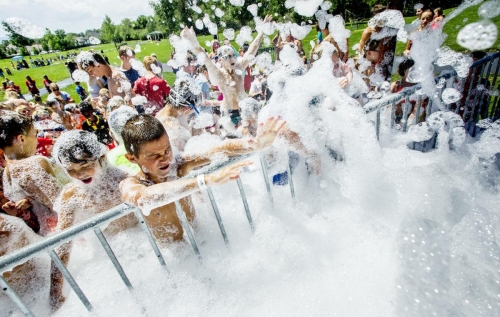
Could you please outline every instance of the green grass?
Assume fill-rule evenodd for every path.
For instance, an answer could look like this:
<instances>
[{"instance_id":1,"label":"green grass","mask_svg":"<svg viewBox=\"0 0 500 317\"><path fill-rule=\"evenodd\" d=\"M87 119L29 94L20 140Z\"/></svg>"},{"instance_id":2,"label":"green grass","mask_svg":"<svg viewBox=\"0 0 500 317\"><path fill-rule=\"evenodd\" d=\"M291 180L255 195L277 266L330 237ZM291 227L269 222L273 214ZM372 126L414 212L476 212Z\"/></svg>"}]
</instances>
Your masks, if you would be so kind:
<instances>
[{"instance_id":1,"label":"green grass","mask_svg":"<svg viewBox=\"0 0 500 317\"><path fill-rule=\"evenodd\" d=\"M49 66L25 69L19 71L13 70L13 75L7 77L21 87L22 93L29 93L25 84L25 77L28 75L35 79L39 88L43 87L43 75L48 75L50 79L56 82L69 78L69 74L64 64L65 60L61 60ZM459 30L464 26L469 23L475 22L480 20L477 14L478 4L465 10L459 15L453 19L447 22L444 28L444 33L449 34L444 44L456 51L466 51L463 47L459 46L456 39ZM134 49L137 43L141 45L141 52L136 52L136 59L141 61L146 56L155 53L161 62L165 63L169 60L172 49L168 39L163 39L158 44L155 42L131 40L126 43ZM120 60L117 55L117 50L113 44L102 44L97 46L87 47L82 50L88 50L93 49L97 51L103 50L108 57L111 65L116 66L120 66ZM351 50L352 46L359 43L364 27L359 25L357 29L352 31L349 41L349 55L352 56L356 53ZM303 47L308 57L311 48L310 41L316 41L317 36L317 32L313 29L303 41ZM78 54L79 50L72 50L68 51L41 55L45 58L55 57L61 54L65 55L69 52L74 52ZM63 88L76 100L80 100L75 91L74 85ZM396 55L402 55L407 43L397 42ZM206 49L205 42L214 39L211 35L197 37L200 43ZM175 76L171 73L164 73L164 77L171 86L175 80ZM4 68L7 67L11 68L10 59L0 60L0 67ZM410 23L416 19L416 16L405 17L406 23ZM498 38L495 44L490 50L497 50L500 43ZM500 15L492 20L496 25L500 25ZM447 9L444 14L447 15L455 9ZM0 90L0 100L4 99L4 93ZM223 38L222 33L219 33L219 38ZM237 46L233 40L233 45ZM466 22L463 21L467 18Z\"/></svg>"}]
</instances>

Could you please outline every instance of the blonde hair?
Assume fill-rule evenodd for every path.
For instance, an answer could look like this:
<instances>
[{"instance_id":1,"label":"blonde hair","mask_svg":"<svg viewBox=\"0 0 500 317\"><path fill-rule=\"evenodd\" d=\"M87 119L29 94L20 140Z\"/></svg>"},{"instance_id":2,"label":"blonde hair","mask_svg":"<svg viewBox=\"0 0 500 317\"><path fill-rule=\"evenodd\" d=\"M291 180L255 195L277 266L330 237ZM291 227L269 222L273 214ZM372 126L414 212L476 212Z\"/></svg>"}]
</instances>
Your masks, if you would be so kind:
<instances>
[{"instance_id":1,"label":"blonde hair","mask_svg":"<svg viewBox=\"0 0 500 317\"><path fill-rule=\"evenodd\" d=\"M152 71L151 64L155 64L156 66L156 60L155 58L150 56L146 56L143 61L144 67L145 67L147 71Z\"/></svg>"},{"instance_id":2,"label":"blonde hair","mask_svg":"<svg viewBox=\"0 0 500 317\"><path fill-rule=\"evenodd\" d=\"M31 110L30 107L29 107L25 105L21 105L17 107L16 107L14 111L16 111L18 114L23 115L23 110L27 110L26 109L30 111L31 114Z\"/></svg>"},{"instance_id":3,"label":"blonde hair","mask_svg":"<svg viewBox=\"0 0 500 317\"><path fill-rule=\"evenodd\" d=\"M14 99L19 99L18 96L18 92L16 90L12 89L7 89L5 92L5 100Z\"/></svg>"},{"instance_id":4,"label":"blonde hair","mask_svg":"<svg viewBox=\"0 0 500 317\"><path fill-rule=\"evenodd\" d=\"M47 116L51 117L53 112L49 107L42 106L39 106L34 110L32 114L32 118L36 121L41 117L45 116L49 115Z\"/></svg>"},{"instance_id":5,"label":"blonde hair","mask_svg":"<svg viewBox=\"0 0 500 317\"><path fill-rule=\"evenodd\" d=\"M55 83L51 83L49 86L50 89L53 90L58 90L59 88L57 84Z\"/></svg>"},{"instance_id":6,"label":"blonde hair","mask_svg":"<svg viewBox=\"0 0 500 317\"><path fill-rule=\"evenodd\" d=\"M110 95L109 90L105 88L101 88L99 91L99 96L103 96L105 95L109 97Z\"/></svg>"}]
</instances>

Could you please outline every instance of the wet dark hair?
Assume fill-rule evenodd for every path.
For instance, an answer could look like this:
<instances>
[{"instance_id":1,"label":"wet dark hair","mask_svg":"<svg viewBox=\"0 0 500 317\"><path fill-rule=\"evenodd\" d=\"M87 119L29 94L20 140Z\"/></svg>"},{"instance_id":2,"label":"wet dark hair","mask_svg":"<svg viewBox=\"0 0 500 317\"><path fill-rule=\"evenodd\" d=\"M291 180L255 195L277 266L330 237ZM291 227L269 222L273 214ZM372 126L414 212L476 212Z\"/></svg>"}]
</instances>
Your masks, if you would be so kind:
<instances>
[{"instance_id":1,"label":"wet dark hair","mask_svg":"<svg viewBox=\"0 0 500 317\"><path fill-rule=\"evenodd\" d=\"M94 110L92 106L89 102L84 101L79 103L78 107L80 111L81 112L88 111L92 111Z\"/></svg>"},{"instance_id":2,"label":"wet dark hair","mask_svg":"<svg viewBox=\"0 0 500 317\"><path fill-rule=\"evenodd\" d=\"M134 155L135 157L139 157L140 149L143 144L157 141L167 134L167 133L161 122L153 116L146 114L140 114L129 119L124 126L121 135L122 136L127 153Z\"/></svg>"},{"instance_id":3,"label":"wet dark hair","mask_svg":"<svg viewBox=\"0 0 500 317\"><path fill-rule=\"evenodd\" d=\"M56 159L61 165L66 166L72 163L80 164L95 161L101 157L105 153L104 146L98 140L96 135L90 132L81 130L73 130L64 133L59 137L54 145L54 153L57 155Z\"/></svg>"},{"instance_id":4,"label":"wet dark hair","mask_svg":"<svg viewBox=\"0 0 500 317\"><path fill-rule=\"evenodd\" d=\"M386 10L387 7L381 4L377 4L373 6L371 10L371 13L375 15L376 14L380 13Z\"/></svg>"},{"instance_id":5,"label":"wet dark hair","mask_svg":"<svg viewBox=\"0 0 500 317\"><path fill-rule=\"evenodd\" d=\"M487 53L483 51L475 51L471 53L472 58L475 58L479 60L487 56Z\"/></svg>"},{"instance_id":6,"label":"wet dark hair","mask_svg":"<svg viewBox=\"0 0 500 317\"><path fill-rule=\"evenodd\" d=\"M405 60L401 62L398 66L398 74L403 77L405 76L405 72L415 64L413 60L411 59L405 59Z\"/></svg>"},{"instance_id":7,"label":"wet dark hair","mask_svg":"<svg viewBox=\"0 0 500 317\"><path fill-rule=\"evenodd\" d=\"M101 55L97 53L93 53L92 56L93 60L85 60L78 63L78 66L79 68L84 70L89 66L95 67L97 62L97 64L109 65Z\"/></svg>"},{"instance_id":8,"label":"wet dark hair","mask_svg":"<svg viewBox=\"0 0 500 317\"><path fill-rule=\"evenodd\" d=\"M4 149L7 147L12 145L14 139L21 134L26 136L33 127L33 122L31 118L21 115L16 112L10 111L3 111L0 117L0 149Z\"/></svg>"}]
</instances>

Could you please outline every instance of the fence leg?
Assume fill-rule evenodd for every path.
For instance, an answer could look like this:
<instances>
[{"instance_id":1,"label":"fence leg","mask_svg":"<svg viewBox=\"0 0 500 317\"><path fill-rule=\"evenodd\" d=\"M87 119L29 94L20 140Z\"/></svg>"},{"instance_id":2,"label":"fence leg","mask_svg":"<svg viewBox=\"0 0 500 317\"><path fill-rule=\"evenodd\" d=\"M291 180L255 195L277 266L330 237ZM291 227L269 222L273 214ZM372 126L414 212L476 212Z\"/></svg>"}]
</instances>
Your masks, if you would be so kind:
<instances>
[{"instance_id":1,"label":"fence leg","mask_svg":"<svg viewBox=\"0 0 500 317\"><path fill-rule=\"evenodd\" d=\"M94 231L101 244L105 250L107 254L114 266L124 283L127 287L129 290L133 290L133 288L121 265L115 255L113 251L107 241L105 237L100 228L96 227Z\"/></svg>"},{"instance_id":2,"label":"fence leg","mask_svg":"<svg viewBox=\"0 0 500 317\"><path fill-rule=\"evenodd\" d=\"M168 271L166 264L162 255L150 230L145 221L145 219L141 211L137 209L134 210L137 219L138 219L140 224L148 239L161 265Z\"/></svg>"},{"instance_id":3,"label":"fence leg","mask_svg":"<svg viewBox=\"0 0 500 317\"><path fill-rule=\"evenodd\" d=\"M3 277L1 273L0 276L0 286L3 291L20 309L25 316L29 317L33 317L35 316L32 312L25 304L19 296Z\"/></svg>"},{"instance_id":4,"label":"fence leg","mask_svg":"<svg viewBox=\"0 0 500 317\"><path fill-rule=\"evenodd\" d=\"M179 202L180 201L175 201L176 211L184 231L188 237L190 243L195 253L201 261L201 255L194 237L192 232L190 228L190 226L184 211L183 211L182 207Z\"/></svg>"},{"instance_id":5,"label":"fence leg","mask_svg":"<svg viewBox=\"0 0 500 317\"><path fill-rule=\"evenodd\" d=\"M91 304L83 292L74 279L69 271L65 266L58 256L54 250L47 252L54 263L61 272L66 280L70 285L76 294L87 309L88 311L92 311L93 308Z\"/></svg>"},{"instance_id":6,"label":"fence leg","mask_svg":"<svg viewBox=\"0 0 500 317\"><path fill-rule=\"evenodd\" d=\"M293 183L292 170L290 156L288 156L288 164L287 168L288 178L291 194L292 198L295 204L296 201L294 185Z\"/></svg>"},{"instance_id":7,"label":"fence leg","mask_svg":"<svg viewBox=\"0 0 500 317\"><path fill-rule=\"evenodd\" d=\"M380 119L381 113L380 109L378 109L376 115L376 132L377 140L379 140L380 136L380 125L381 117Z\"/></svg>"},{"instance_id":8,"label":"fence leg","mask_svg":"<svg viewBox=\"0 0 500 317\"><path fill-rule=\"evenodd\" d=\"M240 196L241 196L246 214L247 218L251 228L252 233L256 232L255 231L255 229L252 218L249 208L245 193L241 179L241 177L240 176L237 180L238 187L240 192Z\"/></svg>"},{"instance_id":9,"label":"fence leg","mask_svg":"<svg viewBox=\"0 0 500 317\"><path fill-rule=\"evenodd\" d=\"M271 202L271 205L274 206L273 198L271 190L267 168L266 158L265 158L264 154L261 154L260 158L261 166L265 182L267 191L268 192L268 196Z\"/></svg>"},{"instance_id":10,"label":"fence leg","mask_svg":"<svg viewBox=\"0 0 500 317\"><path fill-rule=\"evenodd\" d=\"M207 192L213 208L214 213L218 223L223 239L226 245L230 244L229 243L225 229L223 225L221 217L219 211L218 207L214 198L212 190L209 188L207 188Z\"/></svg>"}]
</instances>

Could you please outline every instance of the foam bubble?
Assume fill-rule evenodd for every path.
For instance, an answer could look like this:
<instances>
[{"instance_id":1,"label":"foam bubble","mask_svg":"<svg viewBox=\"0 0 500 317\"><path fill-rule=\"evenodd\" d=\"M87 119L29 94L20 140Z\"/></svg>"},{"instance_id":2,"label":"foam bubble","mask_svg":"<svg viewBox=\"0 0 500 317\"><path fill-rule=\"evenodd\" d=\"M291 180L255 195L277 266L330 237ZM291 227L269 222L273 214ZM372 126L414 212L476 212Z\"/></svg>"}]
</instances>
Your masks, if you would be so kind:
<instances>
[{"instance_id":1,"label":"foam bubble","mask_svg":"<svg viewBox=\"0 0 500 317\"><path fill-rule=\"evenodd\" d=\"M481 18L486 19L491 19L499 15L500 15L500 1L496 0L492 0L490 1L484 2L478 9L478 14Z\"/></svg>"},{"instance_id":2,"label":"foam bubble","mask_svg":"<svg viewBox=\"0 0 500 317\"><path fill-rule=\"evenodd\" d=\"M215 15L220 18L224 16L225 12L219 8L216 8L215 11Z\"/></svg>"},{"instance_id":3,"label":"foam bubble","mask_svg":"<svg viewBox=\"0 0 500 317\"><path fill-rule=\"evenodd\" d=\"M137 53L141 52L141 48L140 44L136 44L134 49L135 53Z\"/></svg>"},{"instance_id":4,"label":"foam bubble","mask_svg":"<svg viewBox=\"0 0 500 317\"><path fill-rule=\"evenodd\" d=\"M461 46L473 51L478 50L484 50L489 48L494 45L498 35L498 30L496 25L492 21L488 20L483 20L483 21L472 23L467 25L459 31L457 37L457 41Z\"/></svg>"},{"instance_id":5,"label":"foam bubble","mask_svg":"<svg viewBox=\"0 0 500 317\"><path fill-rule=\"evenodd\" d=\"M203 21L199 19L198 18L195 22L195 27L200 30L202 30L204 27Z\"/></svg>"},{"instance_id":6,"label":"foam bubble","mask_svg":"<svg viewBox=\"0 0 500 317\"><path fill-rule=\"evenodd\" d=\"M77 69L71 75L74 81L77 82L87 83L89 81L89 77L88 73L82 70L78 69Z\"/></svg>"},{"instance_id":7,"label":"foam bubble","mask_svg":"<svg viewBox=\"0 0 500 317\"><path fill-rule=\"evenodd\" d=\"M93 36L90 36L89 39L89 43L93 45L97 45L101 44L101 40Z\"/></svg>"},{"instance_id":8,"label":"foam bubble","mask_svg":"<svg viewBox=\"0 0 500 317\"><path fill-rule=\"evenodd\" d=\"M32 39L38 39L42 38L45 34L45 30L37 25L31 21L23 18L15 17L11 17L4 20L5 23L16 33L25 37Z\"/></svg>"},{"instance_id":9,"label":"foam bubble","mask_svg":"<svg viewBox=\"0 0 500 317\"><path fill-rule=\"evenodd\" d=\"M252 4L248 6L247 9L254 17L256 17L258 13L258 8L257 4Z\"/></svg>"},{"instance_id":10,"label":"foam bubble","mask_svg":"<svg viewBox=\"0 0 500 317\"><path fill-rule=\"evenodd\" d=\"M240 7L244 5L245 0L229 0L230 3L234 6Z\"/></svg>"},{"instance_id":11,"label":"foam bubble","mask_svg":"<svg viewBox=\"0 0 500 317\"><path fill-rule=\"evenodd\" d=\"M225 29L223 32L223 34L227 39L232 40L233 40L235 36L235 32L234 29L230 28L229 29Z\"/></svg>"},{"instance_id":12,"label":"foam bubble","mask_svg":"<svg viewBox=\"0 0 500 317\"><path fill-rule=\"evenodd\" d=\"M294 11L300 15L304 16L309 17L313 16L317 10L317 9L323 2L323 0L296 0L294 8Z\"/></svg>"},{"instance_id":13,"label":"foam bubble","mask_svg":"<svg viewBox=\"0 0 500 317\"><path fill-rule=\"evenodd\" d=\"M447 88L443 90L442 95L442 99L445 104L449 104L454 103L460 100L462 96L460 92L457 89L453 88Z\"/></svg>"}]
</instances>

